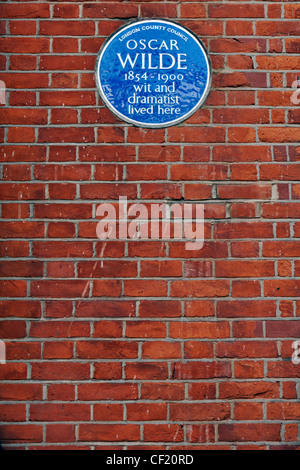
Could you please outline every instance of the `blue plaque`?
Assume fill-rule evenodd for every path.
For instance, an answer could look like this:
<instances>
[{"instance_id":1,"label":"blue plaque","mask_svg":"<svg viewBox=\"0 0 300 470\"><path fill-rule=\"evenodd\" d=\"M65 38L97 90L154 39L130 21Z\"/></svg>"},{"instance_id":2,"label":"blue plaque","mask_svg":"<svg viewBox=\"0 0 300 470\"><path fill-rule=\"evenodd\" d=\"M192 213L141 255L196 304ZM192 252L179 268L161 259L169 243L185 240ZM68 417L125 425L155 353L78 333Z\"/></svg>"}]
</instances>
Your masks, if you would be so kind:
<instances>
[{"instance_id":1,"label":"blue plaque","mask_svg":"<svg viewBox=\"0 0 300 470\"><path fill-rule=\"evenodd\" d=\"M162 128L175 125L187 119L198 110L205 100L209 92L211 83L211 69L209 57L204 46L197 36L186 28L172 21L159 19L134 21L117 30L105 43L100 51L96 68L97 83L100 95L107 107L120 119L136 126L147 128Z\"/></svg>"}]
</instances>

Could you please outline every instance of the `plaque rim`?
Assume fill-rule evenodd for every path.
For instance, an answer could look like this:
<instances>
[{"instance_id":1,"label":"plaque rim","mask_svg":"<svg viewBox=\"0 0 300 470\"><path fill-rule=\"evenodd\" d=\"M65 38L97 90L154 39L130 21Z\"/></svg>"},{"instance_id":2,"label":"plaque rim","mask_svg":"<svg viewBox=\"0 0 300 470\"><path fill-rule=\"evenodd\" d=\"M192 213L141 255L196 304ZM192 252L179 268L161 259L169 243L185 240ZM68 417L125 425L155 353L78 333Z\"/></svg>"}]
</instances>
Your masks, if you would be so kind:
<instances>
[{"instance_id":1,"label":"plaque rim","mask_svg":"<svg viewBox=\"0 0 300 470\"><path fill-rule=\"evenodd\" d=\"M102 45L97 56L95 71L97 88L100 96L106 107L117 117L122 121L128 124L130 124L136 127L154 129L161 129L175 126L187 120L198 111L206 100L211 90L212 78L212 69L210 57L205 46L199 37L192 31L188 28L180 24L176 21L163 18L139 18L128 21L123 25L114 31L105 41ZM137 23L147 23L150 22L162 22L177 26L185 31L198 42L203 51L207 63L208 73L208 78L205 90L199 102L186 114L178 119L163 123L143 123L129 118L118 111L114 107L107 98L102 89L99 71L101 60L104 53L110 42L123 30Z\"/></svg>"}]
</instances>

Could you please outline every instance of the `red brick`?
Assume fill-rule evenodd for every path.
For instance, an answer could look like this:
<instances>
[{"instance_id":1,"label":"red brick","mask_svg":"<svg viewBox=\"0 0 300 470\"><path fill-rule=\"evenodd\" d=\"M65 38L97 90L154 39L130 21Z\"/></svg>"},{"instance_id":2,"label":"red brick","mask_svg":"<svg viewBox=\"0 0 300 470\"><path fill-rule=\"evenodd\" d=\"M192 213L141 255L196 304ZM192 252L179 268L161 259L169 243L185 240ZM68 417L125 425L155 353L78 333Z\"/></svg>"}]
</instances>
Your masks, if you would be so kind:
<instances>
[{"instance_id":1,"label":"red brick","mask_svg":"<svg viewBox=\"0 0 300 470\"><path fill-rule=\"evenodd\" d=\"M226 297L229 292L229 284L227 281L217 280L207 281L209 280L199 281L174 281L171 288L171 296L176 297L181 297L179 296L188 297L216 297L214 296L222 297Z\"/></svg>"},{"instance_id":2,"label":"red brick","mask_svg":"<svg viewBox=\"0 0 300 470\"><path fill-rule=\"evenodd\" d=\"M214 426L210 424L205 424L203 425L189 425L188 427L187 436L187 440L192 443L206 443L215 442L215 433Z\"/></svg>"},{"instance_id":3,"label":"red brick","mask_svg":"<svg viewBox=\"0 0 300 470\"><path fill-rule=\"evenodd\" d=\"M274 264L272 261L256 260L258 261L216 261L215 265L216 267L216 273L217 277L228 277L233 278L239 277L246 278L251 277L255 278L262 277L272 277L275 275Z\"/></svg>"},{"instance_id":4,"label":"red brick","mask_svg":"<svg viewBox=\"0 0 300 470\"><path fill-rule=\"evenodd\" d=\"M223 161L232 162L239 162L270 161L271 157L270 148L265 146L260 146L258 148L251 146L215 146L213 150L213 160L219 162Z\"/></svg>"},{"instance_id":5,"label":"red brick","mask_svg":"<svg viewBox=\"0 0 300 470\"><path fill-rule=\"evenodd\" d=\"M221 127L209 128L203 128L184 127L180 128L170 128L168 131L168 142L176 142L193 143L197 142L201 143L212 142L225 142L225 129Z\"/></svg>"},{"instance_id":6,"label":"red brick","mask_svg":"<svg viewBox=\"0 0 300 470\"><path fill-rule=\"evenodd\" d=\"M60 321L45 321L41 323L37 322L31 322L30 335L31 337L52 338L66 338L82 336L85 337L90 335L90 326L88 322L81 321L77 323Z\"/></svg>"},{"instance_id":7,"label":"red brick","mask_svg":"<svg viewBox=\"0 0 300 470\"><path fill-rule=\"evenodd\" d=\"M177 17L177 13L176 4L172 3L173 4L159 3L147 3L141 5L141 11L142 17L148 18L157 17L161 18L164 17L169 18L173 18Z\"/></svg>"},{"instance_id":8,"label":"red brick","mask_svg":"<svg viewBox=\"0 0 300 470\"><path fill-rule=\"evenodd\" d=\"M300 282L297 280L278 280L280 281L274 280L266 280L265 283L265 296L267 297L271 296L276 297L300 297Z\"/></svg>"},{"instance_id":9,"label":"red brick","mask_svg":"<svg viewBox=\"0 0 300 470\"><path fill-rule=\"evenodd\" d=\"M96 404L94 407L94 419L97 421L122 421L123 417L123 408L122 404Z\"/></svg>"},{"instance_id":10,"label":"red brick","mask_svg":"<svg viewBox=\"0 0 300 470\"><path fill-rule=\"evenodd\" d=\"M282 338L280 337L289 338L298 338L300 335L300 320L291 320L289 321L269 321L265 324L267 325L266 337L271 338Z\"/></svg>"},{"instance_id":11,"label":"red brick","mask_svg":"<svg viewBox=\"0 0 300 470\"><path fill-rule=\"evenodd\" d=\"M250 21L241 21L235 20L233 21L226 21L226 33L227 35L236 37L237 36L251 36L253 33L253 23Z\"/></svg>"},{"instance_id":12,"label":"red brick","mask_svg":"<svg viewBox=\"0 0 300 470\"><path fill-rule=\"evenodd\" d=\"M75 425L69 424L48 424L46 427L46 442L51 443L58 443L62 442L64 443L68 442L72 442L76 439L75 434Z\"/></svg>"},{"instance_id":13,"label":"red brick","mask_svg":"<svg viewBox=\"0 0 300 470\"><path fill-rule=\"evenodd\" d=\"M252 321L246 320L248 321L238 321L234 322L233 327L233 334L235 338L262 338L263 336L263 325L261 321Z\"/></svg>"},{"instance_id":14,"label":"red brick","mask_svg":"<svg viewBox=\"0 0 300 470\"><path fill-rule=\"evenodd\" d=\"M101 3L102 4L89 3L84 5L83 12L83 17L92 18L127 18L136 17L138 10L137 5L132 5L130 4L125 6L119 3Z\"/></svg>"},{"instance_id":15,"label":"red brick","mask_svg":"<svg viewBox=\"0 0 300 470\"><path fill-rule=\"evenodd\" d=\"M40 143L45 142L50 142L57 143L62 141L67 143L70 142L86 143L87 142L94 142L95 138L93 129L87 128L71 127L66 128L68 129L56 128L41 128L39 131L39 136L38 140Z\"/></svg>"},{"instance_id":16,"label":"red brick","mask_svg":"<svg viewBox=\"0 0 300 470\"><path fill-rule=\"evenodd\" d=\"M201 300L200 301L196 300L197 301L187 301L185 304L185 313L186 317L213 317L215 313L214 305L213 301Z\"/></svg>"},{"instance_id":17,"label":"red brick","mask_svg":"<svg viewBox=\"0 0 300 470\"><path fill-rule=\"evenodd\" d=\"M179 317L181 314L181 307L180 302L174 301L163 301L161 300L157 301L141 300L139 307L139 316L143 318L162 317L160 318L169 317Z\"/></svg>"},{"instance_id":18,"label":"red brick","mask_svg":"<svg viewBox=\"0 0 300 470\"><path fill-rule=\"evenodd\" d=\"M273 127L271 128L260 128L258 132L259 138L261 142L275 142L273 143L281 142L279 143L285 142L289 143L290 142L299 142L300 132L297 128L277 127Z\"/></svg>"},{"instance_id":19,"label":"red brick","mask_svg":"<svg viewBox=\"0 0 300 470\"><path fill-rule=\"evenodd\" d=\"M254 317L276 317L276 304L274 301L264 300L259 301L255 300L239 300L237 301L224 301L218 302L217 307L217 316L224 318L231 318Z\"/></svg>"},{"instance_id":20,"label":"red brick","mask_svg":"<svg viewBox=\"0 0 300 470\"><path fill-rule=\"evenodd\" d=\"M251 341L242 341L228 342L218 343L217 348L217 357L223 358L227 357L244 358L258 358L277 357L278 353L276 343L271 341Z\"/></svg>"},{"instance_id":21,"label":"red brick","mask_svg":"<svg viewBox=\"0 0 300 470\"><path fill-rule=\"evenodd\" d=\"M210 338L208 339L217 338L224 338L229 337L229 324L226 322L193 322L182 322L181 323L173 322L170 326L170 336L174 338Z\"/></svg>"},{"instance_id":22,"label":"red brick","mask_svg":"<svg viewBox=\"0 0 300 470\"><path fill-rule=\"evenodd\" d=\"M42 385L40 384L18 383L18 384L9 383L11 384L0 384L0 396L3 401L13 400L18 402L19 401L33 401L42 399Z\"/></svg>"},{"instance_id":23,"label":"red brick","mask_svg":"<svg viewBox=\"0 0 300 470\"><path fill-rule=\"evenodd\" d=\"M120 341L107 341L103 342L97 341L77 341L77 356L82 359L97 359L101 358L105 359L109 359L136 358L138 355L138 351L137 353L138 346L136 342L127 343Z\"/></svg>"},{"instance_id":24,"label":"red brick","mask_svg":"<svg viewBox=\"0 0 300 470\"><path fill-rule=\"evenodd\" d=\"M101 386L96 383L86 383L84 384L80 384L78 388L78 393L79 399L83 401L98 400L106 400L109 395L109 400L133 400L137 399L137 385L133 384L118 383L110 384L101 384Z\"/></svg>"},{"instance_id":25,"label":"red brick","mask_svg":"<svg viewBox=\"0 0 300 470\"><path fill-rule=\"evenodd\" d=\"M256 297L260 296L261 290L260 282L258 281L244 280L246 281L235 281L235 279L232 283L232 296L235 297Z\"/></svg>"},{"instance_id":26,"label":"red brick","mask_svg":"<svg viewBox=\"0 0 300 470\"><path fill-rule=\"evenodd\" d=\"M76 317L85 317L102 318L106 317L110 318L121 317L128 317L135 316L135 303L128 301L104 301L106 300L99 301L95 300L91 301L85 301L81 300L75 305L76 313ZM118 289L120 285L118 282L112 283L112 289L113 290L109 291L109 286L103 281L102 283L100 280L100 284L98 283L97 291L99 295L102 289L104 295L105 291L114 293L116 289Z\"/></svg>"},{"instance_id":27,"label":"red brick","mask_svg":"<svg viewBox=\"0 0 300 470\"><path fill-rule=\"evenodd\" d=\"M94 366L94 377L95 379L104 380L113 380L121 379L122 377L122 368L121 363L104 363L100 362L102 363L95 363Z\"/></svg>"},{"instance_id":28,"label":"red brick","mask_svg":"<svg viewBox=\"0 0 300 470\"><path fill-rule=\"evenodd\" d=\"M37 296L49 298L56 297L68 298L77 297L87 297L87 281L71 280L73 281L65 280L67 281L61 280L57 281L47 280L42 280L40 281L33 281L31 285L31 293L33 296Z\"/></svg>"},{"instance_id":29,"label":"red brick","mask_svg":"<svg viewBox=\"0 0 300 470\"><path fill-rule=\"evenodd\" d=\"M184 355L186 359L214 358L213 344L208 342L188 341L186 341L184 347Z\"/></svg>"},{"instance_id":30,"label":"red brick","mask_svg":"<svg viewBox=\"0 0 300 470\"><path fill-rule=\"evenodd\" d=\"M36 22L34 21L27 21L26 23L18 21L10 21L9 26L9 28L11 35L29 35L27 36L33 35L33 37L36 33Z\"/></svg>"},{"instance_id":31,"label":"red brick","mask_svg":"<svg viewBox=\"0 0 300 470\"><path fill-rule=\"evenodd\" d=\"M166 380L168 377L168 364L160 362L159 363L149 362L140 362L136 363L127 363L125 370L125 375L127 379L132 380Z\"/></svg>"},{"instance_id":32,"label":"red brick","mask_svg":"<svg viewBox=\"0 0 300 470\"><path fill-rule=\"evenodd\" d=\"M211 48L212 52L216 52L219 53L223 52L232 53L239 53L262 52L266 52L266 43L265 39L240 38L239 40L231 39L223 38L225 39L212 39L211 44ZM242 67L249 69L249 65L248 67ZM247 77L245 74L245 78L247 81ZM235 58L236 61L236 55Z\"/></svg>"},{"instance_id":33,"label":"red brick","mask_svg":"<svg viewBox=\"0 0 300 470\"><path fill-rule=\"evenodd\" d=\"M264 376L264 362L262 361L255 361L245 360L243 361L236 361L234 366L235 372L235 377L239 379L244 379L249 378L256 379L260 378L261 380Z\"/></svg>"},{"instance_id":34,"label":"red brick","mask_svg":"<svg viewBox=\"0 0 300 470\"><path fill-rule=\"evenodd\" d=\"M143 358L150 359L173 359L181 357L181 348L179 343L170 342L164 341L152 341L143 344L142 350L142 354Z\"/></svg>"},{"instance_id":35,"label":"red brick","mask_svg":"<svg viewBox=\"0 0 300 470\"><path fill-rule=\"evenodd\" d=\"M273 442L280 441L280 434L281 424L272 424L262 423L256 424L220 424L219 429L219 436L221 440L227 442L242 441L260 441Z\"/></svg>"},{"instance_id":36,"label":"red brick","mask_svg":"<svg viewBox=\"0 0 300 470\"><path fill-rule=\"evenodd\" d=\"M162 322L140 321L136 321L132 322L127 322L126 327L126 336L130 338L162 338L166 337L166 326Z\"/></svg>"},{"instance_id":37,"label":"red brick","mask_svg":"<svg viewBox=\"0 0 300 470\"><path fill-rule=\"evenodd\" d=\"M0 242L0 250L1 256L9 256L13 258L18 257L27 257L29 254L29 243L25 241L18 241L12 240L10 241L4 241Z\"/></svg>"},{"instance_id":38,"label":"red brick","mask_svg":"<svg viewBox=\"0 0 300 470\"><path fill-rule=\"evenodd\" d=\"M106 441L110 442L125 441L138 441L140 437L140 429L138 425L130 424L123 424L119 425L111 424L106 424L102 425L98 424L79 424L79 441Z\"/></svg>"},{"instance_id":39,"label":"red brick","mask_svg":"<svg viewBox=\"0 0 300 470\"><path fill-rule=\"evenodd\" d=\"M44 345L44 359L69 359L73 358L74 345L72 342L62 341L52 341L50 342L46 342Z\"/></svg>"},{"instance_id":40,"label":"red brick","mask_svg":"<svg viewBox=\"0 0 300 470\"><path fill-rule=\"evenodd\" d=\"M39 318L41 315L41 306L39 301L26 301L0 300L1 311L0 316L3 317L18 317Z\"/></svg>"},{"instance_id":41,"label":"red brick","mask_svg":"<svg viewBox=\"0 0 300 470\"><path fill-rule=\"evenodd\" d=\"M68 362L62 362L54 363L56 362L32 363L32 372L31 376L33 380L49 380L53 381L70 380L87 380L89 377L89 364L72 363Z\"/></svg>"},{"instance_id":42,"label":"red brick","mask_svg":"<svg viewBox=\"0 0 300 470\"><path fill-rule=\"evenodd\" d=\"M234 222L230 223L220 223L216 226L215 231L215 239L228 239L251 238L255 238L259 239L266 238L273 238L273 229L272 224L264 222L243 222L237 223Z\"/></svg>"},{"instance_id":43,"label":"red brick","mask_svg":"<svg viewBox=\"0 0 300 470\"><path fill-rule=\"evenodd\" d=\"M179 380L196 379L221 378L231 378L231 369L229 363L213 362L206 363L204 362L191 362L189 363L174 363L173 368L172 377Z\"/></svg>"},{"instance_id":44,"label":"red brick","mask_svg":"<svg viewBox=\"0 0 300 470\"><path fill-rule=\"evenodd\" d=\"M255 130L251 127L233 127L228 130L228 136L229 142L240 143L248 143L255 142L256 140L256 134ZM239 179L241 178L236 178Z\"/></svg>"},{"instance_id":45,"label":"red brick","mask_svg":"<svg viewBox=\"0 0 300 470\"><path fill-rule=\"evenodd\" d=\"M200 5L194 4L182 4L180 10L182 19L183 18L206 18L205 4L198 4Z\"/></svg>"},{"instance_id":46,"label":"red brick","mask_svg":"<svg viewBox=\"0 0 300 470\"><path fill-rule=\"evenodd\" d=\"M27 282L22 280L15 280L13 281L0 281L0 293L1 297L24 297L26 296L27 288Z\"/></svg>"},{"instance_id":47,"label":"red brick","mask_svg":"<svg viewBox=\"0 0 300 470\"><path fill-rule=\"evenodd\" d=\"M213 17L220 18L231 18L229 17L238 18L238 17L245 18L257 18L264 17L264 10L263 5L258 5L250 4L240 5L236 4L228 5L217 4L215 5L209 5L209 13L210 17L215 18Z\"/></svg>"},{"instance_id":48,"label":"red brick","mask_svg":"<svg viewBox=\"0 0 300 470\"><path fill-rule=\"evenodd\" d=\"M150 383L143 382L141 385L141 391L142 399L149 400L170 400L175 401L184 399L184 388L183 384L178 384L158 383L148 382Z\"/></svg>"},{"instance_id":49,"label":"red brick","mask_svg":"<svg viewBox=\"0 0 300 470\"><path fill-rule=\"evenodd\" d=\"M9 143L15 143L26 142L31 143L35 142L35 132L33 128L27 127L13 127L8 128L8 136L7 138Z\"/></svg>"},{"instance_id":50,"label":"red brick","mask_svg":"<svg viewBox=\"0 0 300 470\"><path fill-rule=\"evenodd\" d=\"M124 292L126 296L139 297L159 297L167 295L167 285L165 281L161 281L153 280L149 281L143 280L125 280L124 283Z\"/></svg>"},{"instance_id":51,"label":"red brick","mask_svg":"<svg viewBox=\"0 0 300 470\"><path fill-rule=\"evenodd\" d=\"M203 404L190 403L188 404L170 404L170 416L171 420L190 421L214 421L225 420L230 417L230 405L228 404L219 403L213 404L215 403Z\"/></svg>"},{"instance_id":52,"label":"red brick","mask_svg":"<svg viewBox=\"0 0 300 470\"><path fill-rule=\"evenodd\" d=\"M90 36L95 34L95 26L94 22L90 21L75 21L77 22L52 20L50 21L42 21L40 24L40 35L53 36Z\"/></svg>"},{"instance_id":53,"label":"red brick","mask_svg":"<svg viewBox=\"0 0 300 470\"><path fill-rule=\"evenodd\" d=\"M50 6L44 3L36 5L35 3L28 3L26 4L18 3L16 4L2 4L0 10L2 18L22 18L20 19L27 18L50 18Z\"/></svg>"},{"instance_id":54,"label":"red brick","mask_svg":"<svg viewBox=\"0 0 300 470\"><path fill-rule=\"evenodd\" d=\"M70 56L65 56L63 66L64 64L64 70L70 71L83 70L85 71L88 70L92 71L95 67L95 58L91 56L79 56L75 57L72 55ZM62 65L61 60L61 56L47 55L43 55L40 59L40 70L46 71L51 70L55 71L60 70Z\"/></svg>"},{"instance_id":55,"label":"red brick","mask_svg":"<svg viewBox=\"0 0 300 470\"><path fill-rule=\"evenodd\" d=\"M77 18L79 15L79 5L73 4L65 4L67 5L61 4L57 4L59 5L54 5L53 14L54 12L53 16L56 18Z\"/></svg>"},{"instance_id":56,"label":"red brick","mask_svg":"<svg viewBox=\"0 0 300 470\"><path fill-rule=\"evenodd\" d=\"M41 277L43 274L43 263L40 261L5 261L1 263L0 272L0 277L15 277L16 275L19 277Z\"/></svg>"},{"instance_id":57,"label":"red brick","mask_svg":"<svg viewBox=\"0 0 300 470\"><path fill-rule=\"evenodd\" d=\"M274 21L262 21L257 23L257 27L256 31L259 36L280 36L299 35L299 26L296 22Z\"/></svg>"},{"instance_id":58,"label":"red brick","mask_svg":"<svg viewBox=\"0 0 300 470\"><path fill-rule=\"evenodd\" d=\"M268 403L267 413L268 419L293 420L299 420L300 412L300 410L299 403L270 403L269 405Z\"/></svg>"},{"instance_id":59,"label":"red brick","mask_svg":"<svg viewBox=\"0 0 300 470\"><path fill-rule=\"evenodd\" d=\"M271 382L259 383L261 382L239 382L231 383L224 383L220 384L220 398L229 400L238 399L255 399L257 396L265 398L271 397L272 398L279 398L279 385Z\"/></svg>"},{"instance_id":60,"label":"red brick","mask_svg":"<svg viewBox=\"0 0 300 470\"><path fill-rule=\"evenodd\" d=\"M2 438L3 443L7 442L12 443L21 443L25 440L29 443L41 443L43 440L43 426L39 425L26 424L24 425L11 424L9 425L0 425L0 431Z\"/></svg>"},{"instance_id":61,"label":"red brick","mask_svg":"<svg viewBox=\"0 0 300 470\"><path fill-rule=\"evenodd\" d=\"M70 91L58 92L60 91L52 92L44 91L40 93L40 106L74 106L91 105L95 105L95 95L93 92L83 91L78 91L72 90ZM52 86L56 86L56 83L52 81ZM71 123L70 121L67 123Z\"/></svg>"},{"instance_id":62,"label":"red brick","mask_svg":"<svg viewBox=\"0 0 300 470\"><path fill-rule=\"evenodd\" d=\"M144 427L144 440L152 442L159 442L163 441L168 442L179 442L183 441L183 434L184 434L182 425L172 424L157 424L153 425L147 424Z\"/></svg>"},{"instance_id":63,"label":"red brick","mask_svg":"<svg viewBox=\"0 0 300 470\"><path fill-rule=\"evenodd\" d=\"M190 383L188 389L188 395L191 400L204 400L215 399L216 397L216 385L213 383Z\"/></svg>"},{"instance_id":64,"label":"red brick","mask_svg":"<svg viewBox=\"0 0 300 470\"><path fill-rule=\"evenodd\" d=\"M90 409L89 405L85 404L64 404L60 405L56 404L51 404L43 404L42 405L36 404L30 406L30 419L33 421L86 421L90 419Z\"/></svg>"},{"instance_id":65,"label":"red brick","mask_svg":"<svg viewBox=\"0 0 300 470\"><path fill-rule=\"evenodd\" d=\"M126 405L127 413L127 417L128 421L161 421L167 419L167 403L133 403Z\"/></svg>"}]
</instances>

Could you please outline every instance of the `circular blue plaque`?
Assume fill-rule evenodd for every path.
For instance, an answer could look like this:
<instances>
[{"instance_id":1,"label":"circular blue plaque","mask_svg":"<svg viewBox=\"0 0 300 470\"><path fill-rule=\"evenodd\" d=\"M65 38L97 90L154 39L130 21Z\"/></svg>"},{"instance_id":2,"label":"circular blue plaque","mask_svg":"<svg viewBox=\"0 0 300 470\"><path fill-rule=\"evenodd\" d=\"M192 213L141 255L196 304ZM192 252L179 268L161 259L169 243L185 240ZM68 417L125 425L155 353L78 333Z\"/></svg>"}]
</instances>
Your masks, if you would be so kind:
<instances>
[{"instance_id":1,"label":"circular blue plaque","mask_svg":"<svg viewBox=\"0 0 300 470\"><path fill-rule=\"evenodd\" d=\"M209 92L211 83L211 69L209 57L204 46L197 36L186 28L172 21L159 19L153 20L141 20L130 23L116 31L105 43L101 49L97 60L96 73L97 84L101 98L109 109L122 120L137 126L148 128L162 128L175 125L189 118L204 102Z\"/></svg>"}]
</instances>

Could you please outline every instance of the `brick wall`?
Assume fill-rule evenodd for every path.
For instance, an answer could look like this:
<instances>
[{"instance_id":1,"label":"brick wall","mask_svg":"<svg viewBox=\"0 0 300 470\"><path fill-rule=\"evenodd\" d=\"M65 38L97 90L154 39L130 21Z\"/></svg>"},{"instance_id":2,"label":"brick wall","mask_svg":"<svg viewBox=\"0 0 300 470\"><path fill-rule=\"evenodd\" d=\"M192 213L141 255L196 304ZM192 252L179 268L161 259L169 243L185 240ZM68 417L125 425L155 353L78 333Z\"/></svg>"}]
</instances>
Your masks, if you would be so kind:
<instances>
[{"instance_id":1,"label":"brick wall","mask_svg":"<svg viewBox=\"0 0 300 470\"><path fill-rule=\"evenodd\" d=\"M300 6L296 2L282 1L52 1L1 1L0 78L7 85L6 105L0 107L2 180L0 296L1 300L1 339L6 343L7 363L0 365L0 438L5 448L148 449L293 449L299 447L300 387L300 366L292 363L292 342L300 338L300 204L300 154L299 107L291 102L299 67ZM197 34L206 44L213 66L212 90L203 108L181 126L159 130L138 129L117 120L102 104L95 87L94 72L97 53L104 40L128 19L155 16L178 20ZM96 238L96 208L100 200L116 201L120 195L148 201L176 200L197 201L205 203L205 245L200 252L186 251L183 243L158 241L102 242Z\"/></svg>"}]
</instances>

